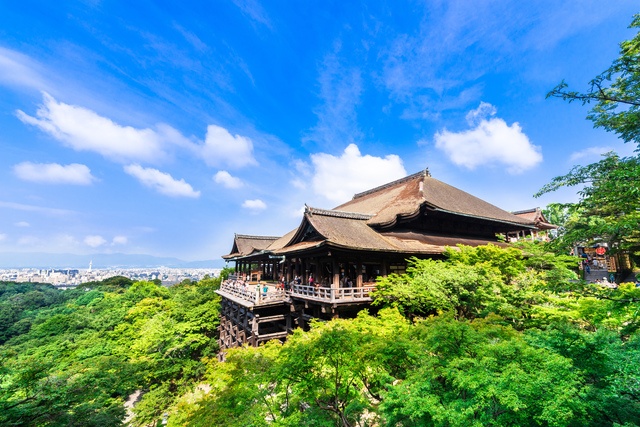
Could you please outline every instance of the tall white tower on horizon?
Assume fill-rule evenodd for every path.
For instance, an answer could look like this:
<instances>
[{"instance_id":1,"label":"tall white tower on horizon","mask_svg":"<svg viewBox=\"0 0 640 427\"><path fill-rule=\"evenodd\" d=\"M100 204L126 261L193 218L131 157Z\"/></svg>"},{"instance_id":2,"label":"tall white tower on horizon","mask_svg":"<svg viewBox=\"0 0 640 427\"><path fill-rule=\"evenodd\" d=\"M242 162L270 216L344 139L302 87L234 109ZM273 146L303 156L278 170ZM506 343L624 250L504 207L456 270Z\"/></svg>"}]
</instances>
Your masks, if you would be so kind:
<instances>
[{"instance_id":1,"label":"tall white tower on horizon","mask_svg":"<svg viewBox=\"0 0 640 427\"><path fill-rule=\"evenodd\" d=\"M90 262L88 272L91 272L92 270L92 260L90 260Z\"/></svg>"}]
</instances>

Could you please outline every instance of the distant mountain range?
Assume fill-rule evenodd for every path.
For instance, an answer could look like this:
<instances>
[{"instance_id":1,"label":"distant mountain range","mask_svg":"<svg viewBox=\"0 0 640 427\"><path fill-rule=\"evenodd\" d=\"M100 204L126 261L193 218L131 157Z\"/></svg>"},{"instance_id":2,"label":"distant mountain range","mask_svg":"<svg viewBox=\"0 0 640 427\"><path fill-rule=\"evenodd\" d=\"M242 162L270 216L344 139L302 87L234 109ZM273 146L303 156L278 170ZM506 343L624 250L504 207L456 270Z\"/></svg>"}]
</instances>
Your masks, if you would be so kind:
<instances>
[{"instance_id":1,"label":"distant mountain range","mask_svg":"<svg viewBox=\"0 0 640 427\"><path fill-rule=\"evenodd\" d=\"M94 269L115 268L147 268L160 267L183 268L224 268L224 261L220 259L197 261L186 261L171 257L159 257L141 254L130 254L116 253L81 255L75 254L40 253L0 252L0 268L63 268L86 269L91 261Z\"/></svg>"}]
</instances>

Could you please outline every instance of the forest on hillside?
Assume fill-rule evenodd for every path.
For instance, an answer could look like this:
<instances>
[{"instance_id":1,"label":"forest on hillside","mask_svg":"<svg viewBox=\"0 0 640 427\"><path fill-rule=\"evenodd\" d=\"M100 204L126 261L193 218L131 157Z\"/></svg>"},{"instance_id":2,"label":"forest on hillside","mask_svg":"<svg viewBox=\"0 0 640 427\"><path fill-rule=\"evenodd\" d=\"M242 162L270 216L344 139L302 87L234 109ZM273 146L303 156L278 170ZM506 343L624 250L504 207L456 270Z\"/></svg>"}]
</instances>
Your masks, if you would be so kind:
<instances>
[{"instance_id":1,"label":"forest on hillside","mask_svg":"<svg viewBox=\"0 0 640 427\"><path fill-rule=\"evenodd\" d=\"M58 290L49 285L5 283L0 284L0 425L15 426L161 426L163 421L172 426L639 426L640 411L640 288L628 282L613 290L577 280L577 258L554 254L538 243L518 247L462 247L448 250L444 260L413 260L406 274L389 276L380 282L375 295L374 315L364 311L357 318L314 323L308 331L299 330L283 344L277 341L257 348L244 348L228 351L225 362L217 362L218 278L178 284L169 288L153 283L114 278L71 290ZM142 396L127 419L125 400L137 390Z\"/></svg>"},{"instance_id":2,"label":"forest on hillside","mask_svg":"<svg viewBox=\"0 0 640 427\"><path fill-rule=\"evenodd\" d=\"M128 278L116 277L99 282L86 284L72 290L59 290L48 284L16 283L0 283L0 426L121 426L126 416L124 403L131 394L140 389L145 395L136 407L135 425L152 425L179 395L191 389L192 385L203 378L208 358L216 358L217 348L216 340L219 299L215 293L220 279L204 279L196 283L186 282L167 288L153 282L132 282Z\"/></svg>"}]
</instances>

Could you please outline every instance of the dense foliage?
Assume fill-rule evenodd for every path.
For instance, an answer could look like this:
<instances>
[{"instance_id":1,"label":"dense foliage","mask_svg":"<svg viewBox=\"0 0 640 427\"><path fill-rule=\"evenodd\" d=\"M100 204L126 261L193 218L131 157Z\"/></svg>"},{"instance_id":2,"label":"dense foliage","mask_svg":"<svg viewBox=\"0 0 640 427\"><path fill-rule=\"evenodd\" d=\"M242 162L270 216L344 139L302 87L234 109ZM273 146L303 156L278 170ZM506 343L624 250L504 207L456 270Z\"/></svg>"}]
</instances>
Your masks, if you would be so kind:
<instances>
[{"instance_id":1,"label":"dense foliage","mask_svg":"<svg viewBox=\"0 0 640 427\"><path fill-rule=\"evenodd\" d=\"M621 158L613 153L607 153L600 162L584 166L576 166L567 174L555 178L541 189L538 195L554 191L562 187L578 186L580 199L577 203L551 206L546 212L562 226L558 238L553 241L558 250L568 251L578 243L584 244L603 243L614 252L623 251L640 252L640 157Z\"/></svg>"},{"instance_id":2,"label":"dense foliage","mask_svg":"<svg viewBox=\"0 0 640 427\"><path fill-rule=\"evenodd\" d=\"M163 409L203 376L206 358L215 356L217 351L216 330L218 323L219 297L213 292L219 287L219 279L206 279L197 283L185 282L167 289L152 282L132 282L128 279L120 277L96 283L87 284L72 290L60 291L49 285L0 283L0 426L120 426L125 418L124 401L136 390L142 391L142 399L137 403L134 425L147 425L161 418Z\"/></svg>"},{"instance_id":3,"label":"dense foliage","mask_svg":"<svg viewBox=\"0 0 640 427\"><path fill-rule=\"evenodd\" d=\"M218 362L216 341L219 301L215 293L220 279L207 279L166 288L151 282L135 282L117 278L64 292L43 284L1 284L0 307L3 311L0 382L0 426L78 426L159 425L165 416L169 426L467 426L639 426L640 412L640 289L630 282L612 290L577 281L575 258L555 255L538 243L507 248L492 246L451 248L443 260L412 260L406 274L391 275L381 280L375 294L376 316L363 311L356 318L313 323L309 331L298 330L283 344L274 341L258 348L228 350L225 362ZM132 419L128 419L124 401L136 391L141 392Z\"/></svg>"},{"instance_id":4,"label":"dense foliage","mask_svg":"<svg viewBox=\"0 0 640 427\"><path fill-rule=\"evenodd\" d=\"M383 307L375 317L363 311L356 319L314 323L309 332L297 331L283 344L276 342L257 348L245 348L228 351L226 363L210 362L206 380L181 399L169 416L169 426L485 426L637 426L640 418L640 338L638 318L640 311L640 290L630 283L614 290L585 284L576 279L575 258L553 255L542 246L529 244L517 249L492 246L450 249L444 261L414 259L406 274L390 276L379 282L375 303Z\"/></svg>"}]
</instances>

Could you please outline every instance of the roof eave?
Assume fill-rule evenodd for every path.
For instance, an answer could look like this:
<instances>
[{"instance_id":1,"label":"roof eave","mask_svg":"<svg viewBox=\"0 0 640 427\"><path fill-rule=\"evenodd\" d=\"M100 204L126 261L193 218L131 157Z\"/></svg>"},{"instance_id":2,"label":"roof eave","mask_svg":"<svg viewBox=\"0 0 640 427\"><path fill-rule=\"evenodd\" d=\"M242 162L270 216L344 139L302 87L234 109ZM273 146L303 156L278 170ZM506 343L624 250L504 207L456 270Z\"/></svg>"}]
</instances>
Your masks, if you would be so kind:
<instances>
[{"instance_id":1,"label":"roof eave","mask_svg":"<svg viewBox=\"0 0 640 427\"><path fill-rule=\"evenodd\" d=\"M535 229L536 227L534 223L529 223L529 224L517 222L513 222L499 219L495 218L483 217L481 216L452 211L440 208L431 204L430 206L433 210L454 215L462 216L470 218L479 219L494 222L506 224L523 228L531 229Z\"/></svg>"}]
</instances>

